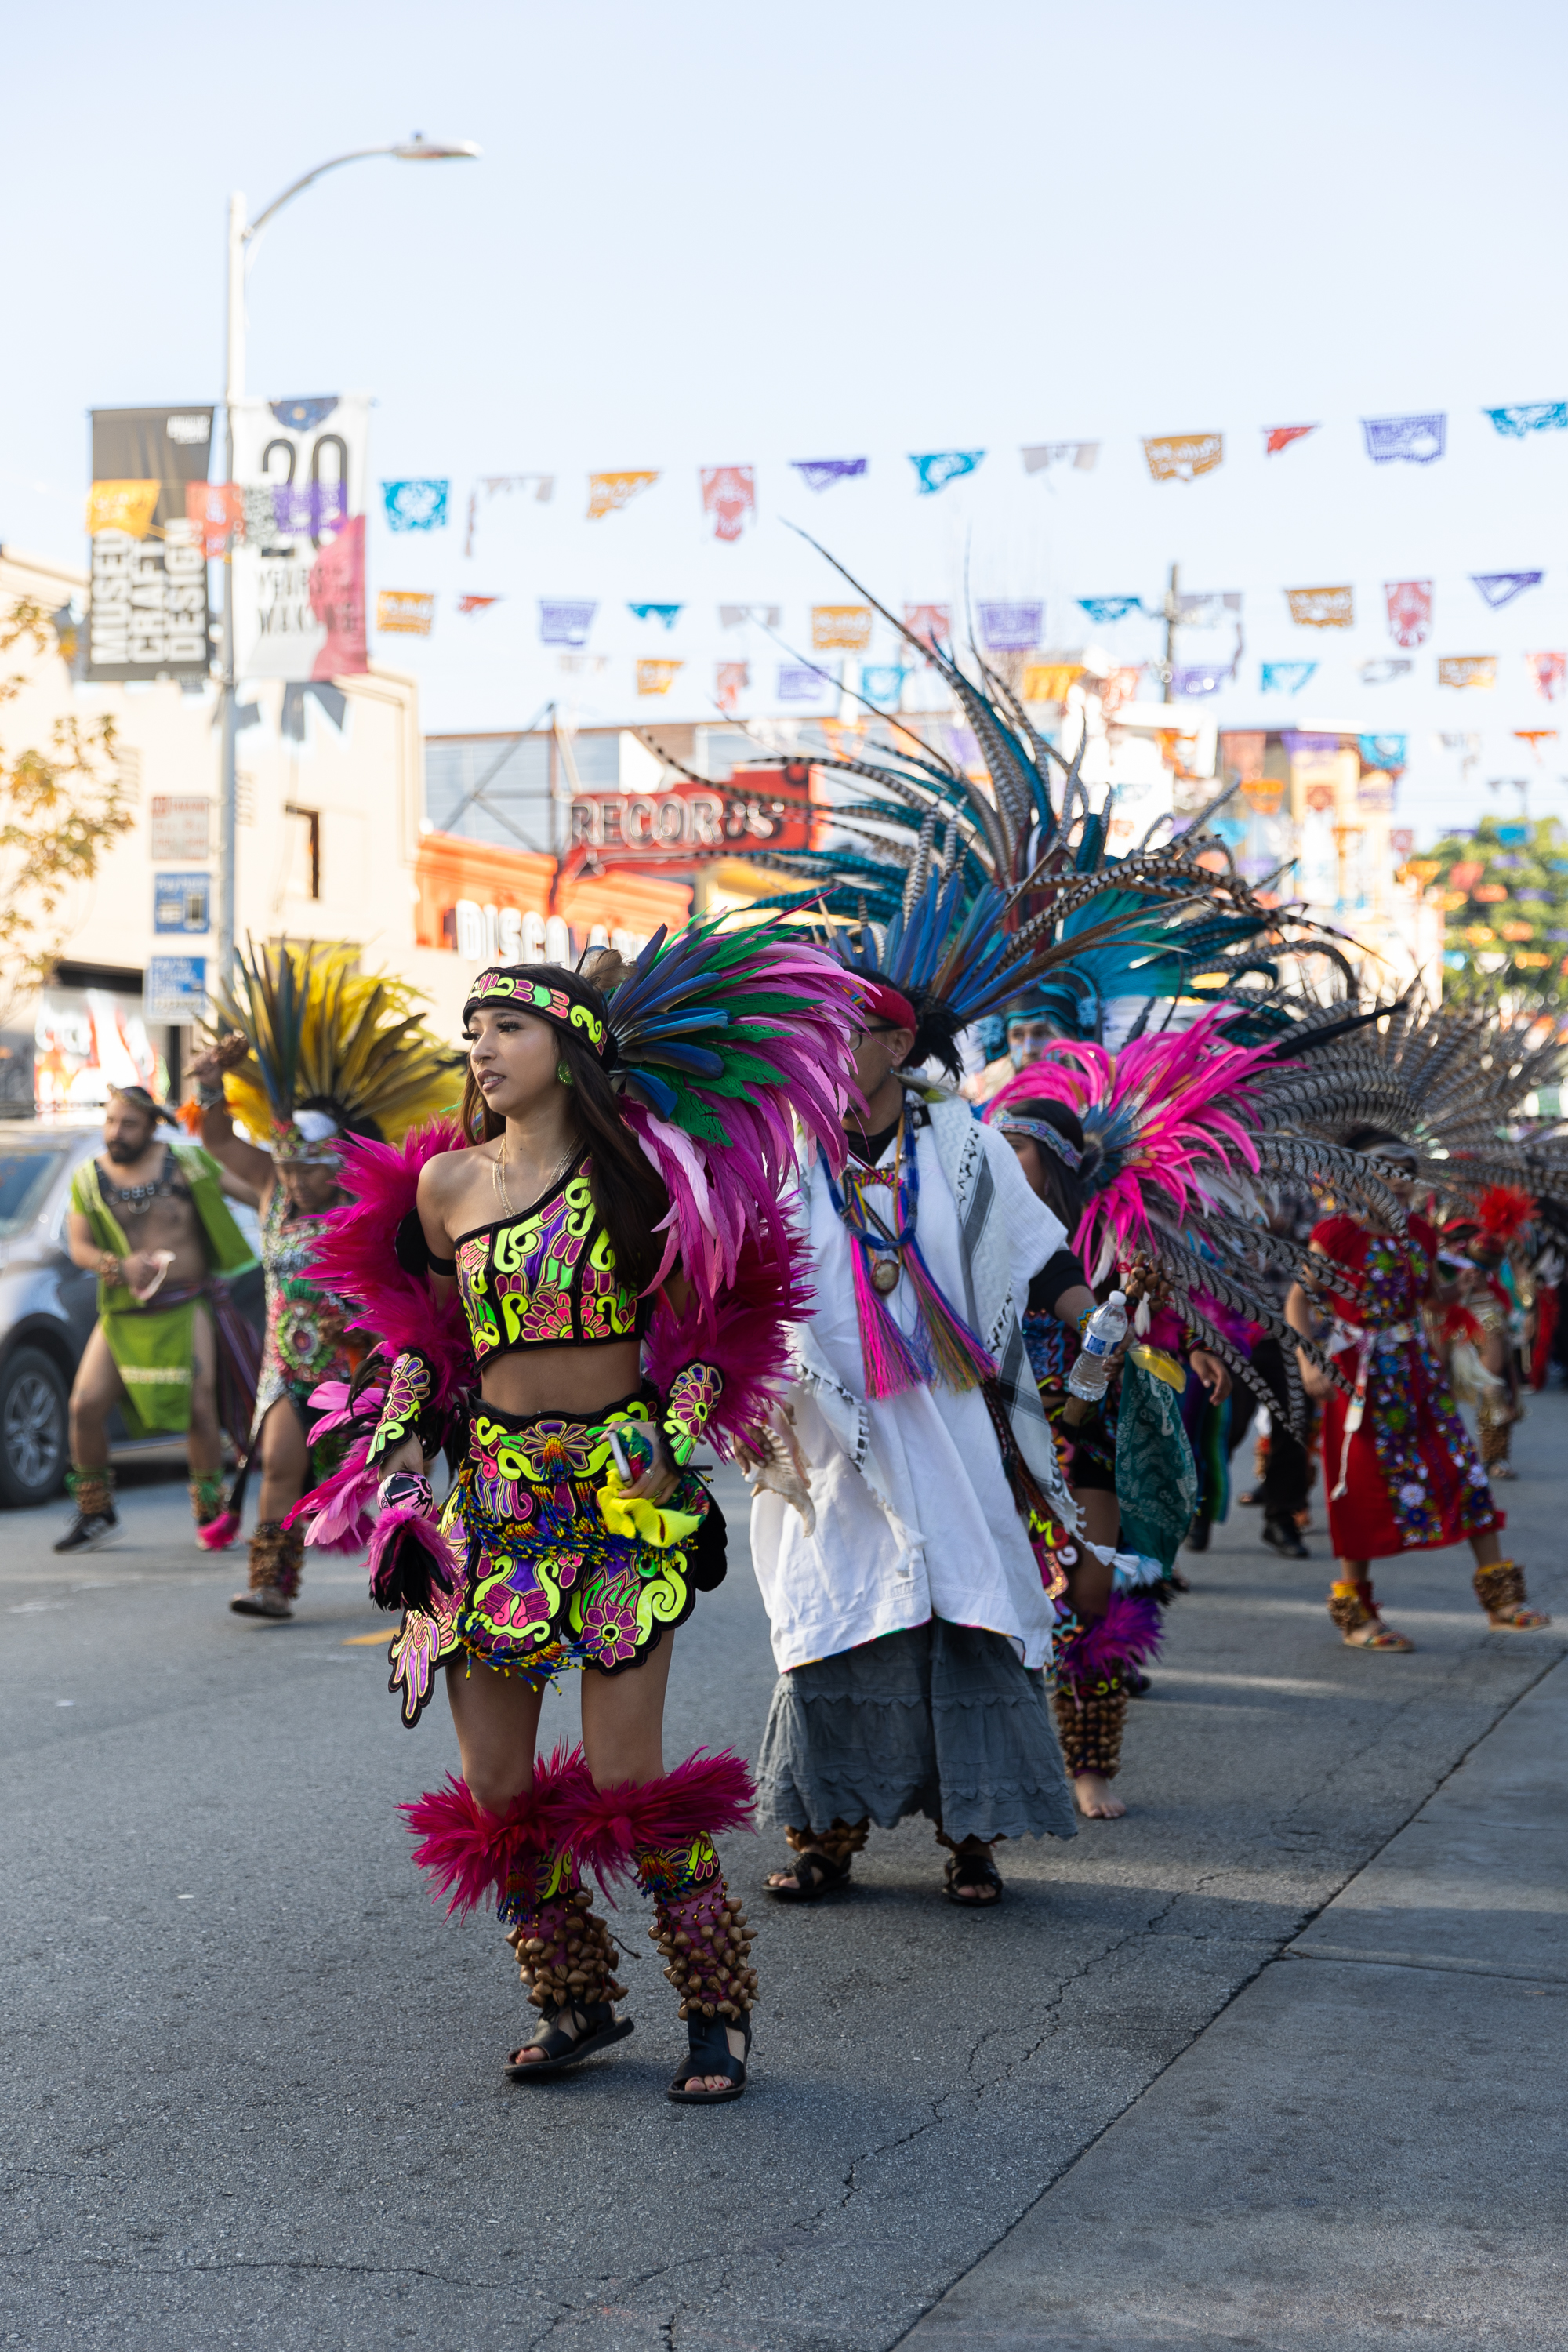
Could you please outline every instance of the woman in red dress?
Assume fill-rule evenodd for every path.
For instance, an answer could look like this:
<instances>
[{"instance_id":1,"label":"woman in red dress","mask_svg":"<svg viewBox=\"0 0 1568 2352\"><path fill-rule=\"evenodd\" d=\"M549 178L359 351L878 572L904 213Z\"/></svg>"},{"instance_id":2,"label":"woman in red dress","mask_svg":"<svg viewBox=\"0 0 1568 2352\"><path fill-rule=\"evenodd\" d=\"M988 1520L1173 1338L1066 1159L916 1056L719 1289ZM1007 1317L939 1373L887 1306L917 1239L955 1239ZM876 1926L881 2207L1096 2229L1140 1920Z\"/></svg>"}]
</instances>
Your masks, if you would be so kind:
<instances>
[{"instance_id":1,"label":"woman in red dress","mask_svg":"<svg viewBox=\"0 0 1568 2352\"><path fill-rule=\"evenodd\" d=\"M1339 1213L1317 1224L1310 1238L1310 1251L1330 1261L1354 1286L1351 1297L1323 1282L1293 1286L1285 1310L1293 1328L1310 1337L1313 1305L1334 1319L1327 1351L1355 1392L1349 1400L1304 1354L1298 1357L1304 1386L1323 1402L1322 1450L1331 1538L1341 1570L1329 1599L1329 1612L1349 1646L1406 1652L1415 1645L1382 1622L1368 1570L1373 1559L1469 1540L1476 1560L1474 1588L1493 1628L1531 1630L1550 1621L1526 1606L1523 1570L1500 1554L1500 1534L1506 1522L1421 1326L1421 1304L1436 1297L1437 1233L1426 1218L1409 1213L1403 1236L1368 1217ZM1413 1149L1378 1129L1361 1129L1346 1140L1379 1166L1389 1189L1403 1204L1411 1199L1418 1157Z\"/></svg>"}]
</instances>

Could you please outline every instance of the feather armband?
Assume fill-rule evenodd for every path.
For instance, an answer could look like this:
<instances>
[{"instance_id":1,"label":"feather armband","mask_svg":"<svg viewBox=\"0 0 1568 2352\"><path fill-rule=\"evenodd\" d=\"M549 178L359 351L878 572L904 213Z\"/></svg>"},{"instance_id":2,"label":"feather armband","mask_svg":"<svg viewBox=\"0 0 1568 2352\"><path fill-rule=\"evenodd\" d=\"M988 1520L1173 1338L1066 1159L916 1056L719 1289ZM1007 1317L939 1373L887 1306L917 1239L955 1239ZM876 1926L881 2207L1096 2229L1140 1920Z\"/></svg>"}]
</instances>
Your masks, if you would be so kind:
<instances>
[{"instance_id":1,"label":"feather armband","mask_svg":"<svg viewBox=\"0 0 1568 2352\"><path fill-rule=\"evenodd\" d=\"M409 1349L398 1354L392 1366L379 1415L367 1452L367 1464L374 1465L412 1434L420 1434L423 1448L426 1433L420 1426L430 1408L433 1387L433 1370L427 1359L420 1351ZM433 1442L427 1450L433 1453L437 1447Z\"/></svg>"},{"instance_id":2,"label":"feather armband","mask_svg":"<svg viewBox=\"0 0 1568 2352\"><path fill-rule=\"evenodd\" d=\"M369 1560L371 1599L381 1609L429 1611L437 1593L449 1594L458 1590L459 1563L436 1519L430 1481L416 1474L399 1473L385 1477L379 1489L381 1510L371 1542Z\"/></svg>"},{"instance_id":3,"label":"feather armband","mask_svg":"<svg viewBox=\"0 0 1568 2352\"><path fill-rule=\"evenodd\" d=\"M724 1385L722 1373L712 1364L694 1361L682 1368L670 1385L660 1425L676 1465L684 1467L690 1458L718 1405Z\"/></svg>"}]
</instances>

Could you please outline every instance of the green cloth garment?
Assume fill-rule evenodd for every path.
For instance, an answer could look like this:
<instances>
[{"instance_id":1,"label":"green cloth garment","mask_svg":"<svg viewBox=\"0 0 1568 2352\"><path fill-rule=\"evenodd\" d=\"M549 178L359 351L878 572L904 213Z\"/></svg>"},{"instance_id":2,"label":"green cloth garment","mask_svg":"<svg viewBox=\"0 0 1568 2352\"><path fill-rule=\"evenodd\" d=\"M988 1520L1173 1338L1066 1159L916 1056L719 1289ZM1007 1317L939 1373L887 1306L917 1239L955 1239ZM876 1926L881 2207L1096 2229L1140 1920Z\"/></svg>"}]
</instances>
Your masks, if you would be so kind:
<instances>
[{"instance_id":1,"label":"green cloth garment","mask_svg":"<svg viewBox=\"0 0 1568 2352\"><path fill-rule=\"evenodd\" d=\"M1198 1488L1197 1472L1174 1391L1130 1360L1121 1372L1115 1470L1122 1546L1157 1559L1168 1573L1194 1512Z\"/></svg>"},{"instance_id":2,"label":"green cloth garment","mask_svg":"<svg viewBox=\"0 0 1568 2352\"><path fill-rule=\"evenodd\" d=\"M100 1325L126 1391L125 1416L130 1435L186 1432L190 1423L196 1298L168 1306L134 1304L124 1286L110 1287L100 1279L98 1297ZM204 1232L209 1271L227 1276L247 1271L257 1262L224 1199L218 1165L198 1144L173 1143L170 1147L187 1184ZM96 1246L121 1257L130 1254L129 1238L102 1196L96 1160L89 1160L78 1171L71 1184L70 1209L87 1218Z\"/></svg>"}]
</instances>

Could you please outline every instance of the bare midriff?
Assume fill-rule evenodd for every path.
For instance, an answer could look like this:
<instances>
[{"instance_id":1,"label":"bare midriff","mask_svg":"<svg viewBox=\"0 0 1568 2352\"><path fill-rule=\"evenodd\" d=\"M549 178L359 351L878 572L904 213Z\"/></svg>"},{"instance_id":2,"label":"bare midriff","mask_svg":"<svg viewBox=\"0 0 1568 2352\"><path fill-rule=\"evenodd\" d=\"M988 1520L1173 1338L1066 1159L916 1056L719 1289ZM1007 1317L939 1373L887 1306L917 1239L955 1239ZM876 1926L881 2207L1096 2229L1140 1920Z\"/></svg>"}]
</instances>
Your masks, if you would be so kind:
<instances>
[{"instance_id":1,"label":"bare midriff","mask_svg":"<svg viewBox=\"0 0 1568 2352\"><path fill-rule=\"evenodd\" d=\"M643 1379L639 1342L630 1338L622 1343L538 1345L495 1359L482 1369L479 1391L485 1402L511 1413L529 1415L553 1412L591 1417L642 1388ZM436 1277L431 1287L449 1297L456 1296L456 1284Z\"/></svg>"}]
</instances>

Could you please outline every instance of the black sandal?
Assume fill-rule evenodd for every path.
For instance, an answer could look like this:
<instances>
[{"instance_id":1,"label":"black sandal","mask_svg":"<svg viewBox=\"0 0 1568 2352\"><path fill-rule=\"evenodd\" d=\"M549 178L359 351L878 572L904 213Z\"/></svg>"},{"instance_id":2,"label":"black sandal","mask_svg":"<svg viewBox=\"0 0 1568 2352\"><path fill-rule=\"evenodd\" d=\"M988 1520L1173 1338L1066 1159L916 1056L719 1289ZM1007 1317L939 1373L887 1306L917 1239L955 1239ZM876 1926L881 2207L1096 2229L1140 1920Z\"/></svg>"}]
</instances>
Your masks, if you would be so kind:
<instances>
[{"instance_id":1,"label":"black sandal","mask_svg":"<svg viewBox=\"0 0 1568 2352\"><path fill-rule=\"evenodd\" d=\"M666 2094L668 2100L679 2104L721 2104L739 2098L747 2087L747 2065L752 2039L749 2016L737 2021L745 2041L745 2055L738 2060L729 2048L726 2020L717 2016L688 2019L689 2055ZM693 2075L724 2074L729 2084L725 2089L692 2091L685 2087Z\"/></svg>"},{"instance_id":2,"label":"black sandal","mask_svg":"<svg viewBox=\"0 0 1568 2352\"><path fill-rule=\"evenodd\" d=\"M608 2000L557 2007L542 2013L534 2036L516 2049L505 2070L510 2080L516 2082L554 2075L574 2066L605 2048L628 2036L634 2030L634 2021L630 2017L616 2018ZM574 2036L555 2021L567 2014L584 2021L584 2029ZM540 2059L522 2062L521 2052L536 2048L544 2053Z\"/></svg>"},{"instance_id":3,"label":"black sandal","mask_svg":"<svg viewBox=\"0 0 1568 2352\"><path fill-rule=\"evenodd\" d=\"M948 1900L968 1910L988 1910L995 1906L1002 1897L1004 1883L988 1851L951 1853L944 1866L944 1892ZM989 1896L978 1895L971 1898L957 1891L963 1888L993 1889Z\"/></svg>"},{"instance_id":4,"label":"black sandal","mask_svg":"<svg viewBox=\"0 0 1568 2352\"><path fill-rule=\"evenodd\" d=\"M787 1873L798 1882L792 1887L766 1884L764 1891L775 1900L789 1903L816 1901L827 1894L850 1883L851 1874L848 1862L838 1863L818 1849L810 1849L795 1856Z\"/></svg>"}]
</instances>

